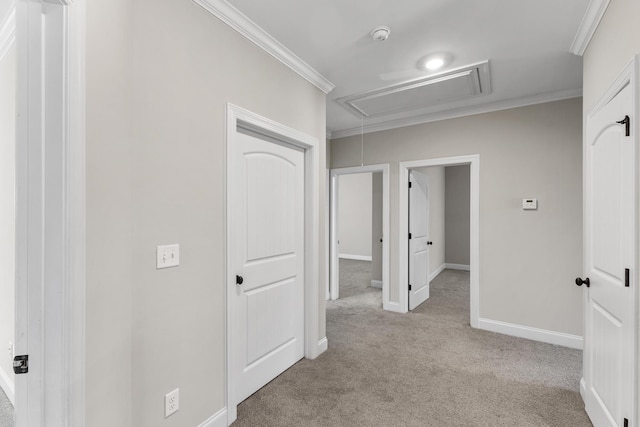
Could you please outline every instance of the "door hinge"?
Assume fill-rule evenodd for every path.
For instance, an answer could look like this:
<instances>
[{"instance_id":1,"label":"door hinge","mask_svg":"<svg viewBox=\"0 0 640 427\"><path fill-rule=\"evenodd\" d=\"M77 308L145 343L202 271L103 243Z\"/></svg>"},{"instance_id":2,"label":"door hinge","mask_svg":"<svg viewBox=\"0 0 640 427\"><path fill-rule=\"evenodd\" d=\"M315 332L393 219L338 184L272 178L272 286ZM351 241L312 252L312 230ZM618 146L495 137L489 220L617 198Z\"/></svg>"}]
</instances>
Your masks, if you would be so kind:
<instances>
[{"instance_id":1,"label":"door hinge","mask_svg":"<svg viewBox=\"0 0 640 427\"><path fill-rule=\"evenodd\" d=\"M627 267L625 270L625 287L630 287L630 271Z\"/></svg>"},{"instance_id":2,"label":"door hinge","mask_svg":"<svg viewBox=\"0 0 640 427\"><path fill-rule=\"evenodd\" d=\"M15 374L23 374L28 373L29 368L28 364L28 360L29 356L27 355L19 355L14 357L13 362L13 369Z\"/></svg>"},{"instance_id":3,"label":"door hinge","mask_svg":"<svg viewBox=\"0 0 640 427\"><path fill-rule=\"evenodd\" d=\"M630 136L630 119L628 115L626 115L624 119L620 121L617 121L616 123L625 125L625 136Z\"/></svg>"},{"instance_id":4,"label":"door hinge","mask_svg":"<svg viewBox=\"0 0 640 427\"><path fill-rule=\"evenodd\" d=\"M629 419L625 418L624 417L623 427L629 427Z\"/></svg>"},{"instance_id":5,"label":"door hinge","mask_svg":"<svg viewBox=\"0 0 640 427\"><path fill-rule=\"evenodd\" d=\"M412 290L412 286L410 283L408 286L408 290L411 291Z\"/></svg>"},{"instance_id":6,"label":"door hinge","mask_svg":"<svg viewBox=\"0 0 640 427\"><path fill-rule=\"evenodd\" d=\"M413 234L409 233L408 238L411 239L412 239L412 235Z\"/></svg>"},{"instance_id":7,"label":"door hinge","mask_svg":"<svg viewBox=\"0 0 640 427\"><path fill-rule=\"evenodd\" d=\"M412 182L409 181L408 186L410 188L412 188Z\"/></svg>"}]
</instances>

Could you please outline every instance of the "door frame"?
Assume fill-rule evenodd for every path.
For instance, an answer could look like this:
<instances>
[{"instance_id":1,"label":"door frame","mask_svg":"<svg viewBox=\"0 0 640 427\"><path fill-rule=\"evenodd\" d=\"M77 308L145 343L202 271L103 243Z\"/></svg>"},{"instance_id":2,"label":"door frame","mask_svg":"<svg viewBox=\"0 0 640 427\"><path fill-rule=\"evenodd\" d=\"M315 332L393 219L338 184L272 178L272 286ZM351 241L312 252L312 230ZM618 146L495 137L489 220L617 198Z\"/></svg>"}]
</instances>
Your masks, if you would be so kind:
<instances>
[{"instance_id":1,"label":"door frame","mask_svg":"<svg viewBox=\"0 0 640 427\"><path fill-rule=\"evenodd\" d=\"M236 359L233 353L233 338L238 335L233 322L233 316L229 316L230 299L232 295L228 288L235 285L235 272L233 264L233 232L236 220L235 213L231 211L230 196L235 193L236 187L232 173L234 165L233 149L238 133L238 128L244 128L300 148L304 150L305 165L304 212L305 219L304 230L305 237L304 248L305 271L304 278L304 356L308 359L316 359L327 347L326 336L319 340L319 258L320 254L319 245L320 239L319 230L320 202L319 196L320 176L320 145L317 138L266 118L228 102L226 110L226 140L225 189L226 211L225 222L225 271L224 275L225 327L226 358L225 363L225 404L227 411L227 423L231 424L237 417L237 402L233 401L234 371L231 367L232 361Z\"/></svg>"},{"instance_id":2,"label":"door frame","mask_svg":"<svg viewBox=\"0 0 640 427\"><path fill-rule=\"evenodd\" d=\"M637 225L640 220L640 198L638 194L640 187L640 141L640 124L638 120L640 109L640 55L634 55L632 59L625 67L608 89L590 109L584 116L583 125L583 150L586 150L586 146L589 142L587 138L587 121L605 106L627 85L631 85L633 99L630 124L632 137L635 145L634 174L634 192L636 196L636 202L633 222ZM640 283L637 276L640 269L640 260L636 257L632 270L630 286L634 303L633 324L633 335L636 339L633 371L634 381L634 395L632 413L632 425L638 425L639 409L637 399L640 392L639 384L640 376L640 328L638 324L640 317L640 292L637 288ZM583 194L586 194L587 174L587 159L583 154ZM634 247L636 255L640 254L640 228L637 228L634 240ZM584 376L585 369L583 369L583 376L580 381L580 393L584 402L586 394L586 384ZM586 318L588 299L587 292L583 292L583 307L585 311L585 322ZM583 247L583 256L584 266L587 266L587 252L585 243ZM591 225L584 221L583 228L583 237ZM583 198L583 213L587 208L586 198ZM589 338L584 336L586 342Z\"/></svg>"},{"instance_id":3,"label":"door frame","mask_svg":"<svg viewBox=\"0 0 640 427\"><path fill-rule=\"evenodd\" d=\"M85 292L86 285L85 238L85 204L85 29L86 13L84 0L29 0L15 4L17 61L16 104L17 112L16 133L16 354L29 354L29 373L16 377L16 422L20 427L44 426L83 426L85 422Z\"/></svg>"},{"instance_id":4,"label":"door frame","mask_svg":"<svg viewBox=\"0 0 640 427\"><path fill-rule=\"evenodd\" d=\"M408 194L409 170L422 167L469 165L470 169L470 323L472 327L478 328L479 318L479 298L480 284L479 275L480 245L479 230L480 198L480 154L419 160L400 162L398 174L399 196L399 303L406 313L408 310L408 263L409 255L408 242L409 244L408 233L402 230L408 230Z\"/></svg>"},{"instance_id":5,"label":"door frame","mask_svg":"<svg viewBox=\"0 0 640 427\"><path fill-rule=\"evenodd\" d=\"M389 296L389 230L390 224L389 219L390 215L389 192L389 173L390 167L388 163L386 164L380 164L352 167L330 169L330 216L329 220L330 240L329 286L328 293L329 297L333 300L337 299L339 295L339 269L337 268L339 260L338 239L336 223L338 224L339 176L363 173L382 173L383 189L383 206L382 223L383 233L382 268L382 292L383 310L398 311L395 303L391 302Z\"/></svg>"}]
</instances>

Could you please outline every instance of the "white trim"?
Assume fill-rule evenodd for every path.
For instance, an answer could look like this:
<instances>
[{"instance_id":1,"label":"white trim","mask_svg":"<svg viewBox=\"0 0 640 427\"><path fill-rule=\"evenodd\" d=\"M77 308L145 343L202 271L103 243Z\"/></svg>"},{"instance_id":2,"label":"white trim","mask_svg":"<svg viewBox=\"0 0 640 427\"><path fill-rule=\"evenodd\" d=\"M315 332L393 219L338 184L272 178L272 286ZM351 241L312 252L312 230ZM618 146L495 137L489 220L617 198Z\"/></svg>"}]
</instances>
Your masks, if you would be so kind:
<instances>
[{"instance_id":1,"label":"white trim","mask_svg":"<svg viewBox=\"0 0 640 427\"><path fill-rule=\"evenodd\" d=\"M42 1L18 2L16 6L16 43L19 48L17 57L16 194L16 278L16 354L30 354L30 375L16 377L16 425L49 425L84 426L85 336L85 37L85 2L81 0L49 2Z\"/></svg>"},{"instance_id":2,"label":"white trim","mask_svg":"<svg viewBox=\"0 0 640 427\"><path fill-rule=\"evenodd\" d=\"M330 93L336 86L323 76L268 33L253 21L225 0L192 0L197 4L212 14L241 35L269 54L315 86L326 94Z\"/></svg>"},{"instance_id":3,"label":"white trim","mask_svg":"<svg viewBox=\"0 0 640 427\"><path fill-rule=\"evenodd\" d=\"M365 261L372 261L372 256L364 255L348 254L344 254L340 253L337 257L344 259L358 260Z\"/></svg>"},{"instance_id":4,"label":"white trim","mask_svg":"<svg viewBox=\"0 0 640 427\"><path fill-rule=\"evenodd\" d=\"M374 123L364 125L342 130L333 130L331 133L332 140L357 135L394 129L403 127L480 114L551 102L580 97L582 96L582 89L576 89L574 90L567 90L544 94L523 97L493 102L470 106L465 106L448 110L417 114L415 110L407 113L402 117L396 119Z\"/></svg>"},{"instance_id":5,"label":"white trim","mask_svg":"<svg viewBox=\"0 0 640 427\"><path fill-rule=\"evenodd\" d=\"M228 199L234 191L230 168L233 163L233 151L231 147L235 140L239 126L301 148L305 150L305 248L304 329L305 333L304 354L307 359L315 359L318 355L319 304L320 292L318 276L319 270L320 242L319 227L320 205L319 189L320 185L320 144L316 138L236 106L228 102L226 111L227 115L226 128L226 161L225 166L226 188L225 245L226 249L225 262L226 269L224 280L227 286L224 287L226 305L225 314L226 354L226 383L225 387L226 393L225 402L227 410L227 418L229 425L237 418L237 402L233 401L234 371L232 364L235 359L232 353L234 332L232 318L227 310L232 293L226 288L235 286L235 273L230 255L234 252L229 234L232 229L235 216Z\"/></svg>"},{"instance_id":6,"label":"white trim","mask_svg":"<svg viewBox=\"0 0 640 427\"><path fill-rule=\"evenodd\" d=\"M400 313L402 314L407 313L407 307L403 307L400 303L396 302L389 302L385 308L383 309L393 312Z\"/></svg>"},{"instance_id":7,"label":"white trim","mask_svg":"<svg viewBox=\"0 0 640 427\"><path fill-rule=\"evenodd\" d=\"M223 408L215 414L210 417L199 425L198 427L227 427L227 408Z\"/></svg>"},{"instance_id":8,"label":"white trim","mask_svg":"<svg viewBox=\"0 0 640 427\"><path fill-rule=\"evenodd\" d=\"M317 354L319 355L325 352L328 348L328 341L327 337L325 337L318 341L317 348Z\"/></svg>"},{"instance_id":9,"label":"white trim","mask_svg":"<svg viewBox=\"0 0 640 427\"><path fill-rule=\"evenodd\" d=\"M472 327L478 327L479 311L479 297L480 281L479 277L480 247L479 219L480 215L480 204L479 200L480 188L480 155L471 155L400 162L398 172L399 197L398 201L399 205L399 277L399 299L398 304L404 314L408 311L408 231L408 209L408 194L409 170L414 168L434 166L449 166L469 164L470 168L470 322Z\"/></svg>"},{"instance_id":10,"label":"white trim","mask_svg":"<svg viewBox=\"0 0 640 427\"><path fill-rule=\"evenodd\" d=\"M583 337L581 336L532 327L493 320L480 318L478 322L478 328L484 330L498 333L532 340L582 350L583 346Z\"/></svg>"},{"instance_id":11,"label":"white trim","mask_svg":"<svg viewBox=\"0 0 640 427\"><path fill-rule=\"evenodd\" d=\"M374 288L381 289L383 288L383 282L380 280L371 280L370 286Z\"/></svg>"},{"instance_id":12,"label":"white trim","mask_svg":"<svg viewBox=\"0 0 640 427\"><path fill-rule=\"evenodd\" d=\"M445 263L445 268L450 269L457 270L470 271L470 265L459 264L451 263Z\"/></svg>"},{"instance_id":13,"label":"white trim","mask_svg":"<svg viewBox=\"0 0 640 427\"><path fill-rule=\"evenodd\" d=\"M389 193L390 167L388 163L387 164L367 165L365 166L331 169L331 196L330 219L330 247L331 259L330 264L331 268L330 279L330 297L334 300L339 298L339 277L338 255L337 251L338 245L337 225L338 219L338 176L342 175L373 172L382 172L383 190L383 207L382 224L383 228L382 269L382 290L383 310L397 311L396 307L391 305L390 298L390 274L389 259L390 247L389 243L390 227L390 197Z\"/></svg>"},{"instance_id":14,"label":"white trim","mask_svg":"<svg viewBox=\"0 0 640 427\"><path fill-rule=\"evenodd\" d=\"M16 25L15 4L13 1L8 13L0 25L0 62L2 62L11 49L15 45Z\"/></svg>"},{"instance_id":15,"label":"white trim","mask_svg":"<svg viewBox=\"0 0 640 427\"><path fill-rule=\"evenodd\" d=\"M590 0L589 4L587 8L570 47L569 51L575 55L582 56L586 50L600 22L604 15L609 4L610 0Z\"/></svg>"},{"instance_id":16,"label":"white trim","mask_svg":"<svg viewBox=\"0 0 640 427\"><path fill-rule=\"evenodd\" d=\"M579 384L580 390L580 394L583 401L584 403L585 399L586 387L586 383L584 379L584 377L583 376L580 380Z\"/></svg>"},{"instance_id":17,"label":"white trim","mask_svg":"<svg viewBox=\"0 0 640 427\"><path fill-rule=\"evenodd\" d=\"M429 275L429 282L430 282L436 278L446 267L446 263L445 265L444 263Z\"/></svg>"},{"instance_id":18,"label":"white trim","mask_svg":"<svg viewBox=\"0 0 640 427\"><path fill-rule=\"evenodd\" d=\"M7 396L11 404L15 406L15 384L3 369L0 366L0 387L4 392Z\"/></svg>"}]
</instances>

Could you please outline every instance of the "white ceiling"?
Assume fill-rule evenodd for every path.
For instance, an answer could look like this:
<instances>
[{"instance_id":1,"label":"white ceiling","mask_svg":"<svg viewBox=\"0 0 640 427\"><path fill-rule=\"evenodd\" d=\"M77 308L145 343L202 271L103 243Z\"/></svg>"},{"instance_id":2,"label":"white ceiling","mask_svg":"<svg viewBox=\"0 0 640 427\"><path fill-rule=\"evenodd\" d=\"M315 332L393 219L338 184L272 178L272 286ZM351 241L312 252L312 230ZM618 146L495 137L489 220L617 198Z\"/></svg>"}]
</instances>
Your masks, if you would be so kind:
<instances>
[{"instance_id":1,"label":"white ceiling","mask_svg":"<svg viewBox=\"0 0 640 427\"><path fill-rule=\"evenodd\" d=\"M410 116L422 121L464 114L479 108L489 109L580 96L582 85L582 60L568 51L590 0L396 0L392 1L372 0L227 0L235 7L337 86L327 98L327 127L336 137L359 132L362 119L338 103L336 99L447 71L489 59L492 93L478 97L437 105L428 105L410 112L364 119L364 127L373 128L377 124ZM435 73L417 69L417 61L426 55L439 52L449 53L454 58L445 68ZM391 27L389 40L374 43L369 36L370 31L379 24Z\"/></svg>"}]
</instances>

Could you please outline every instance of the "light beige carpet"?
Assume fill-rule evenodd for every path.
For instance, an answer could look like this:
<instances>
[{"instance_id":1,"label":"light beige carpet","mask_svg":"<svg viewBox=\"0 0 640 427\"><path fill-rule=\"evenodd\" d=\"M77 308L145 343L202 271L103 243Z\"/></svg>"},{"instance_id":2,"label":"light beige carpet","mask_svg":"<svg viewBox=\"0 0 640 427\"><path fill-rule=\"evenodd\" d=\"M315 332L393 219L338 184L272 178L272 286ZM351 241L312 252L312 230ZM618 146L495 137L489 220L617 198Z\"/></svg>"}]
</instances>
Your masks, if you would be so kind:
<instances>
[{"instance_id":1,"label":"light beige carpet","mask_svg":"<svg viewBox=\"0 0 640 427\"><path fill-rule=\"evenodd\" d=\"M469 325L469 275L465 272L446 270L432 282L430 299L410 314L398 314L382 311L380 291L366 286L366 265L358 265L358 261L340 262L344 273L355 272L350 280L360 280L360 290L327 305L327 331L329 349L316 360L302 360L245 401L238 407L238 419L233 426L563 426L591 426L578 393L582 355L580 351L472 329Z\"/></svg>"}]
</instances>

